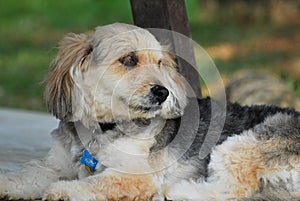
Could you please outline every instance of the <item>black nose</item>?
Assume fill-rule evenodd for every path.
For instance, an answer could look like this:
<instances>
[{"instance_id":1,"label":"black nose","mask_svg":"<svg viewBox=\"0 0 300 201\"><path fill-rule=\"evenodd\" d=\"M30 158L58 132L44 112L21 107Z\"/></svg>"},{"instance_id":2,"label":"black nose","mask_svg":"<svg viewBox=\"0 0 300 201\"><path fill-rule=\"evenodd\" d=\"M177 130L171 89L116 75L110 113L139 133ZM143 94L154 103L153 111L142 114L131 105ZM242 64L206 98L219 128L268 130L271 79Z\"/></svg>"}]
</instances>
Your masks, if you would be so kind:
<instances>
[{"instance_id":1,"label":"black nose","mask_svg":"<svg viewBox=\"0 0 300 201\"><path fill-rule=\"evenodd\" d=\"M168 88L167 90L165 87L158 85L156 85L151 88L151 91L153 95L153 99L154 101L159 103L160 104L164 102L167 98L169 94Z\"/></svg>"}]
</instances>

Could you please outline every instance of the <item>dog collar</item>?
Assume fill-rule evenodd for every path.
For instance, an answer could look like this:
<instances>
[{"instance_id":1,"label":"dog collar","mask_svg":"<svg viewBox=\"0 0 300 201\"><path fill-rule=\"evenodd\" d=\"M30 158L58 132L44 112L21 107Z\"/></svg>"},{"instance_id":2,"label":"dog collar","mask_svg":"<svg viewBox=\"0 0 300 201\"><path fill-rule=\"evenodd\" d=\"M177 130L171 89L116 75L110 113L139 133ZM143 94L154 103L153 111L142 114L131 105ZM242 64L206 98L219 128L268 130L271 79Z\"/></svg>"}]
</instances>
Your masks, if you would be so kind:
<instances>
[{"instance_id":1,"label":"dog collar","mask_svg":"<svg viewBox=\"0 0 300 201\"><path fill-rule=\"evenodd\" d=\"M99 164L98 160L90 154L90 152L85 148L83 151L83 155L80 159L80 163L86 166L84 167L86 168L90 175L93 175L97 168L98 168Z\"/></svg>"},{"instance_id":2,"label":"dog collar","mask_svg":"<svg viewBox=\"0 0 300 201\"><path fill-rule=\"evenodd\" d=\"M79 161L81 165L82 164L83 164L90 175L93 175L96 170L99 166L99 161L89 152L88 147L91 145L89 144L93 139L93 135L101 134L109 130L113 130L116 124L114 123L102 123L98 122L99 126L102 129L97 129L91 130L87 128L80 122L72 122L68 124L70 130L78 135L80 141L84 148L82 156Z\"/></svg>"}]
</instances>

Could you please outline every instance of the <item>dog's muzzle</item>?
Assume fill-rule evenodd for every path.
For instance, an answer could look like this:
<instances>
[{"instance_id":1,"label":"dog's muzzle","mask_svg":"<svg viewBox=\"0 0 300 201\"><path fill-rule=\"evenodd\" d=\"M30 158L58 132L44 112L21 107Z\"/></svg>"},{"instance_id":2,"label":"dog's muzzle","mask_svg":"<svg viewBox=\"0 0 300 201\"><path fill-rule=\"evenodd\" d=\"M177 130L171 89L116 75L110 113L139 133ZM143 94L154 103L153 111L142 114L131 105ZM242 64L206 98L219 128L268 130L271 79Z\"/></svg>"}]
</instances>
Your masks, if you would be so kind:
<instances>
[{"instance_id":1,"label":"dog's muzzle","mask_svg":"<svg viewBox=\"0 0 300 201\"><path fill-rule=\"evenodd\" d=\"M152 102L157 103L160 105L166 100L169 95L169 93L168 89L160 85L154 85L151 89L152 98Z\"/></svg>"}]
</instances>

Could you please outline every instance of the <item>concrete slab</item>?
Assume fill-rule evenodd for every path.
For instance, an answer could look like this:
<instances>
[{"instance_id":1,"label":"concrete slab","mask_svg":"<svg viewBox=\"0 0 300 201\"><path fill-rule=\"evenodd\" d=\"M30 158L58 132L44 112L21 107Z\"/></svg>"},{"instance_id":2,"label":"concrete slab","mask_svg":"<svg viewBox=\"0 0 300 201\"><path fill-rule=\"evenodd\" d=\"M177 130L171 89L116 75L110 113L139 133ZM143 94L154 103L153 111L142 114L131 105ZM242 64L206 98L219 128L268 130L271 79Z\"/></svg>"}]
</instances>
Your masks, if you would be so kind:
<instances>
[{"instance_id":1,"label":"concrete slab","mask_svg":"<svg viewBox=\"0 0 300 201\"><path fill-rule=\"evenodd\" d=\"M20 110L8 109L0 108L0 170L16 170L21 168L22 164L30 160L35 159L41 159L46 156L47 153L51 146L52 142L50 132L58 126L58 121L52 116L48 114Z\"/></svg>"}]
</instances>

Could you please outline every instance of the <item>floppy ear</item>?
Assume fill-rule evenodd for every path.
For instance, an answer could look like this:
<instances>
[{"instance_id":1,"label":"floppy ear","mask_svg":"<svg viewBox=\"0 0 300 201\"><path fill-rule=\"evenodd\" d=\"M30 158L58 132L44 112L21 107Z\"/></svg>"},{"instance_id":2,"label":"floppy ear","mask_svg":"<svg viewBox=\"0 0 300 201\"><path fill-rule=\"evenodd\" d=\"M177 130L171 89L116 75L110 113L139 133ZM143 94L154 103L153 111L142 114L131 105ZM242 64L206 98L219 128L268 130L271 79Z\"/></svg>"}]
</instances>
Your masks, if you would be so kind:
<instances>
[{"instance_id":1,"label":"floppy ear","mask_svg":"<svg viewBox=\"0 0 300 201\"><path fill-rule=\"evenodd\" d=\"M76 71L86 71L91 62L91 58L92 46L90 41L87 35L83 34L78 35L76 34L68 34L59 44L59 51L56 57L52 62L50 71L47 76L45 80L46 84L45 95L48 111L54 115L61 120L70 120L72 117L72 93L74 82L73 78Z\"/></svg>"}]
</instances>

